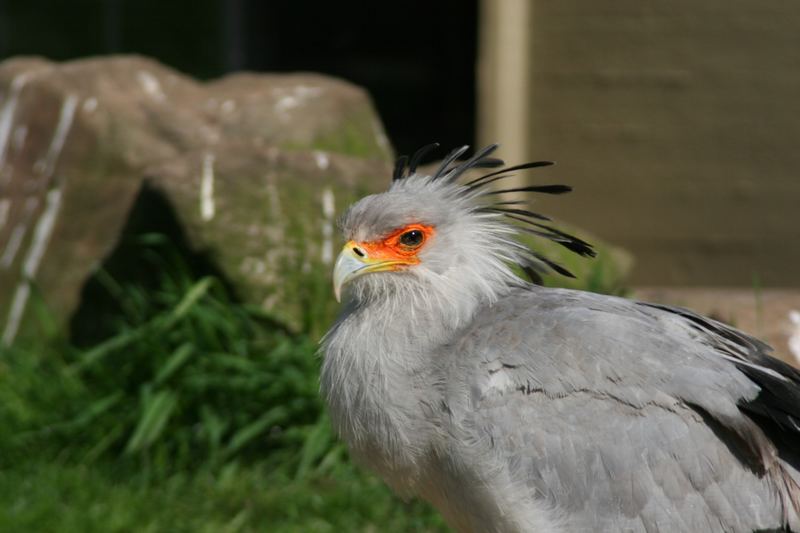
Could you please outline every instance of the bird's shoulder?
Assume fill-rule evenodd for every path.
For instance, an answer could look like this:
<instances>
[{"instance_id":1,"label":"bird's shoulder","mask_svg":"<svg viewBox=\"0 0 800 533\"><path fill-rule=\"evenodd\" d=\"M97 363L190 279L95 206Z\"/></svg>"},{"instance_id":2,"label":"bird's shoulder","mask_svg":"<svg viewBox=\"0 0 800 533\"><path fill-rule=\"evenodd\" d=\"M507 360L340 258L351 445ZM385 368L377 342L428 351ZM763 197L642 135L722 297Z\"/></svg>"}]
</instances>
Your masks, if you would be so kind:
<instances>
[{"instance_id":1,"label":"bird's shoulder","mask_svg":"<svg viewBox=\"0 0 800 533\"><path fill-rule=\"evenodd\" d=\"M766 416L800 436L800 371L773 357L769 345L739 330L685 309L641 302L629 299L574 290L533 287L516 290L478 313L472 323L456 338L458 360L478 388L496 389L499 381L511 381L514 387L541 391L546 394L561 395L578 389L617 395L638 405L643 401L682 401L712 412L733 414L741 408L753 415ZM505 380L498 377L500 371L513 379Z\"/></svg>"},{"instance_id":2,"label":"bird's shoulder","mask_svg":"<svg viewBox=\"0 0 800 533\"><path fill-rule=\"evenodd\" d=\"M534 287L516 290L478 313L472 323L455 340L455 366L463 365L477 389L497 389L501 374L511 378L514 387L537 391L556 396L579 390L621 395L631 402L653 401L659 391L679 398L694 394L711 397L721 392L725 398L755 397L759 388L732 364L733 353L744 361L747 342L765 352L767 347L737 331L742 343L731 342L723 347L725 336L710 330L711 323L697 324L674 312L623 298L572 290Z\"/></svg>"},{"instance_id":3,"label":"bird's shoulder","mask_svg":"<svg viewBox=\"0 0 800 533\"><path fill-rule=\"evenodd\" d=\"M800 374L770 357L767 345L739 331L686 310L571 290L533 288L515 291L482 311L452 344L445 379L446 397L454 424L470 434L466 442L483 443L483 455L509 465L552 504L607 529L639 531L662 525L676 531L746 530L779 523L781 512L797 519L798 459L793 451L800 436Z\"/></svg>"}]
</instances>

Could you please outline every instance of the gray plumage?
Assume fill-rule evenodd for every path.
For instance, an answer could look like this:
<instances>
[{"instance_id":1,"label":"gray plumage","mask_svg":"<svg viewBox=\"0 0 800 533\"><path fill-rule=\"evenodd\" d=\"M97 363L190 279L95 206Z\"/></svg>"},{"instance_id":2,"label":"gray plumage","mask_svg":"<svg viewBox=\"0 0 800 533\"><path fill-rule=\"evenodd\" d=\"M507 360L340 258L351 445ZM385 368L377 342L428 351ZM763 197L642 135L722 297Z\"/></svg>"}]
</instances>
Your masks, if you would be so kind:
<instances>
[{"instance_id":1,"label":"gray plumage","mask_svg":"<svg viewBox=\"0 0 800 533\"><path fill-rule=\"evenodd\" d=\"M463 172L456 163L431 177L400 174L387 192L362 199L343 216L342 227L349 242L337 264L337 282L347 286L341 316L323 341L324 360L321 383L335 426L356 459L378 473L400 495L419 495L433 503L456 530L465 532L592 531L670 532L783 530L800 531L800 373L769 356L768 346L738 331L688 311L577 291L544 288L521 281L509 268L510 262L540 270L559 267L516 242L520 222L494 210L500 205L487 187L467 187L454 181ZM416 263L376 267L376 243L411 223L435 228L416 252ZM493 149L466 163L478 168ZM545 238L575 239L555 230Z\"/></svg>"}]
</instances>

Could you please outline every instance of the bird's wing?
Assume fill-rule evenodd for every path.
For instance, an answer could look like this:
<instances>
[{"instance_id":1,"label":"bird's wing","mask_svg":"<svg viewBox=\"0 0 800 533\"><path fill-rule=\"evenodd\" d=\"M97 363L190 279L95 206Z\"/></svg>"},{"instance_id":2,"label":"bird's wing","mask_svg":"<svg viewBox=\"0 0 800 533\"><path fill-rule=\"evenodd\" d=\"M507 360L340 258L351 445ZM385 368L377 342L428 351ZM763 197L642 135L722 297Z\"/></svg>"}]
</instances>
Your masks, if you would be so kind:
<instances>
[{"instance_id":1,"label":"bird's wing","mask_svg":"<svg viewBox=\"0 0 800 533\"><path fill-rule=\"evenodd\" d=\"M446 393L455 434L486 459L487 472L504 467L520 485L571 517L573 527L609 531L746 531L798 525L800 462L795 450L800 449L800 373L768 356L766 345L724 325L685 311L574 291L536 288L520 291L478 316L443 368L447 372Z\"/></svg>"}]
</instances>

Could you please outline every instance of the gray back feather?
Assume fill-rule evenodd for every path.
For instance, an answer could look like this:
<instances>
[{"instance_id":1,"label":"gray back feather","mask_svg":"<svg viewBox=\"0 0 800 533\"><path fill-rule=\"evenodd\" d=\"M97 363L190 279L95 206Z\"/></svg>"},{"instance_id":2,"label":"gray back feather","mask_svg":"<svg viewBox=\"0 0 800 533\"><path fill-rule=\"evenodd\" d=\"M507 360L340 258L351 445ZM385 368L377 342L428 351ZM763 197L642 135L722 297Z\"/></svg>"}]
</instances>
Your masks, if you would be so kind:
<instances>
[{"instance_id":1,"label":"gray back feather","mask_svg":"<svg viewBox=\"0 0 800 533\"><path fill-rule=\"evenodd\" d=\"M688 318L683 311L655 307L615 298L564 290L534 289L520 291L475 318L475 327L462 338L448 362L447 374L469 376L465 383L448 383L448 404L461 425L471 428L475 442L497 461L505 461L523 484L572 516L574 530L635 531L749 531L798 525L798 458L796 454L800 431L777 427L749 413L772 409L763 405L765 390L750 374L773 372L751 360L766 357L766 345L713 321ZM797 424L796 403L792 415L775 412L777 421L787 415ZM794 392L800 391L800 380L788 374Z\"/></svg>"}]
</instances>

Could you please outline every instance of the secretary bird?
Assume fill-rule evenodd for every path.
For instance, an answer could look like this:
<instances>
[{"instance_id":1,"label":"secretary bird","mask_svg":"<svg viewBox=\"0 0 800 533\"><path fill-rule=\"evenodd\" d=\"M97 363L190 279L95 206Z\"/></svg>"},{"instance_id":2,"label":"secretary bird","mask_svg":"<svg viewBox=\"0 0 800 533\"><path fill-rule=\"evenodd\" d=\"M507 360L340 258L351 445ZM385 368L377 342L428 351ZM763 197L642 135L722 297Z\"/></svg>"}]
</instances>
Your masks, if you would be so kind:
<instances>
[{"instance_id":1,"label":"secretary bird","mask_svg":"<svg viewBox=\"0 0 800 533\"><path fill-rule=\"evenodd\" d=\"M334 292L345 300L339 318L322 341L321 389L329 405L333 424L357 460L379 474L400 496L418 495L432 503L455 530L463 532L715 532L800 531L800 372L769 355L770 347L740 331L687 310L592 293L539 286L541 272L571 273L518 240L527 233L555 242L582 256L594 256L592 245L553 227L547 217L526 208L522 200L502 197L504 193L564 193L571 189L559 184L495 188L514 172L552 164L542 161L507 167L492 156L494 144L459 162L467 147L454 150L430 176L418 171L419 161L435 144L398 160L389 190L358 200L344 215L340 222L347 243L334 265ZM517 264L535 283L524 281L511 268ZM488 173L468 181L464 174L477 169Z\"/></svg>"}]
</instances>

